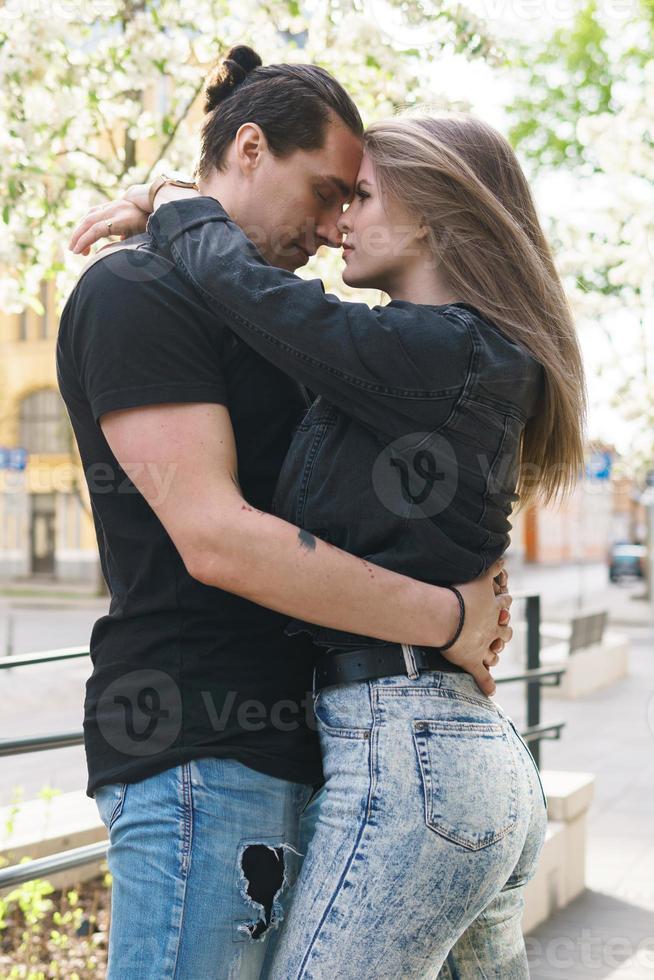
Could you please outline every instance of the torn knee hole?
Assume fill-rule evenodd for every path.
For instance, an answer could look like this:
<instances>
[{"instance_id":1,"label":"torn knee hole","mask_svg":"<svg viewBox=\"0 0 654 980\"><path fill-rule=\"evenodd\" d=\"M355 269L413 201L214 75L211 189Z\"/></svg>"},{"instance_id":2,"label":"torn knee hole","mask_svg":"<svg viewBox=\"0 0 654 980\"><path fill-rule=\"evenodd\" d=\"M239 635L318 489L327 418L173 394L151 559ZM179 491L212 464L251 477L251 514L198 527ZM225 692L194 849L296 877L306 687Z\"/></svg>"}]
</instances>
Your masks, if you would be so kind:
<instances>
[{"instance_id":1,"label":"torn knee hole","mask_svg":"<svg viewBox=\"0 0 654 980\"><path fill-rule=\"evenodd\" d=\"M240 860L245 894L252 904L261 907L260 918L254 923L239 927L248 931L252 939L260 939L270 926L275 908L275 899L286 882L284 845L276 847L262 844L250 844L243 849Z\"/></svg>"}]
</instances>

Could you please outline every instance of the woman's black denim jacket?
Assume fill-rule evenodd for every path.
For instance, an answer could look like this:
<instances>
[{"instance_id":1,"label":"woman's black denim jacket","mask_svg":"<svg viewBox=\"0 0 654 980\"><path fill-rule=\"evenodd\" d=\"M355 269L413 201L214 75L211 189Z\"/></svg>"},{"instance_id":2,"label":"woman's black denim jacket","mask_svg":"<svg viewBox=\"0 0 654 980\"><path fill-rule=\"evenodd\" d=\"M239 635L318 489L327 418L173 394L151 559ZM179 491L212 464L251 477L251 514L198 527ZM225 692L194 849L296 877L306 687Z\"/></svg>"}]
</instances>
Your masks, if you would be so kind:
<instances>
[{"instance_id":1,"label":"woman's black denim jacket","mask_svg":"<svg viewBox=\"0 0 654 980\"><path fill-rule=\"evenodd\" d=\"M428 306L395 301L384 307L342 301L324 292L321 280L306 280L269 265L214 198L202 197L163 205L149 220L148 230L158 247L166 251L222 322L260 354L317 395L297 429L279 479L274 502L275 513L320 538L369 561L431 584L451 584L473 580L504 553L510 542L510 516L516 496L520 438L526 421L538 410L545 376L540 363L467 304ZM360 637L293 620L287 632L307 629L319 645L362 646Z\"/></svg>"}]
</instances>

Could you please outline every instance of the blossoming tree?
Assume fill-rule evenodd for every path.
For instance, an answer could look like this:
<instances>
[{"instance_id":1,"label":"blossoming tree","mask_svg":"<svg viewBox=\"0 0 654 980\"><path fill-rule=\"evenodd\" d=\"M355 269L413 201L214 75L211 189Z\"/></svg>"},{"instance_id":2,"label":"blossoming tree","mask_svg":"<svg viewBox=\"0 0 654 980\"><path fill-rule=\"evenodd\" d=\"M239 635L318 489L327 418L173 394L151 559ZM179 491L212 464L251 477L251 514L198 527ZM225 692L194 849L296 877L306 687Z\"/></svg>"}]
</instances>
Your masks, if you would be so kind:
<instances>
[{"instance_id":1,"label":"blossoming tree","mask_svg":"<svg viewBox=\"0 0 654 980\"><path fill-rule=\"evenodd\" d=\"M0 10L0 207L4 233L0 237L0 309L16 313L28 303L40 312L39 283L44 278L57 278L60 297L68 291L80 265L64 251L70 231L86 208L165 167L189 171L195 155L198 123L197 105L206 74L223 52L234 43L249 43L259 51L265 63L294 60L317 62L332 71L348 88L367 119L392 112L399 105L429 98L427 65L445 49L477 57L493 57L492 44L472 14L454 0L430 7L420 0L266 0L77 0L8 0ZM413 21L422 17L417 46L398 45L392 28L398 13L413 38Z\"/></svg>"},{"instance_id":2,"label":"blossoming tree","mask_svg":"<svg viewBox=\"0 0 654 980\"><path fill-rule=\"evenodd\" d=\"M512 107L514 144L532 162L541 184L540 199L547 212L561 270L566 278L588 352L593 355L601 385L598 397L610 400L626 425L628 436L622 447L632 472L653 467L654 457L654 3L646 0L636 18L611 18L592 1L579 12L572 29L556 31L524 64L523 85Z\"/></svg>"}]
</instances>

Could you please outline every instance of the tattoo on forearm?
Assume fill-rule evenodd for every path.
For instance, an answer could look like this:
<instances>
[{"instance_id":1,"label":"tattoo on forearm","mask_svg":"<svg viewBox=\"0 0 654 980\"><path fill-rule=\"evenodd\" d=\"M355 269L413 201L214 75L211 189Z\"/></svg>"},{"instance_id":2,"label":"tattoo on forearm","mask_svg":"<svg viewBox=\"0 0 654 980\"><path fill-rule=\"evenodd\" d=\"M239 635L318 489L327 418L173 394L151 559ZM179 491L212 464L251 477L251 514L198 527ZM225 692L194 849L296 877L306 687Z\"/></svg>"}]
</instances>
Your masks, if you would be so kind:
<instances>
[{"instance_id":1,"label":"tattoo on forearm","mask_svg":"<svg viewBox=\"0 0 654 980\"><path fill-rule=\"evenodd\" d=\"M315 551L316 547L316 539L314 535L304 529L300 529L298 536L300 547L310 551Z\"/></svg>"}]
</instances>

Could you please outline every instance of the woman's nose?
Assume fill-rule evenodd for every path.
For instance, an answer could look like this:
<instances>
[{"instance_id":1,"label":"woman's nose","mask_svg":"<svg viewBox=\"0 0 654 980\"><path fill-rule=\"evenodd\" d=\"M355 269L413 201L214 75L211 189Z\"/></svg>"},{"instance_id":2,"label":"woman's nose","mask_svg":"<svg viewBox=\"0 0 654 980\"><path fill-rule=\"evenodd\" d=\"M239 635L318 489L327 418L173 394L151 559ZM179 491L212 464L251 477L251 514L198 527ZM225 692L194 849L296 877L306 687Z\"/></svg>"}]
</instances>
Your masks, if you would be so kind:
<instances>
[{"instance_id":1,"label":"woman's nose","mask_svg":"<svg viewBox=\"0 0 654 980\"><path fill-rule=\"evenodd\" d=\"M336 227L341 235L342 236L347 234L351 231L351 226L348 217L348 212L344 211L338 218L336 223Z\"/></svg>"}]
</instances>

